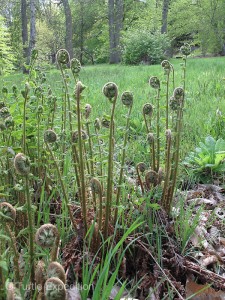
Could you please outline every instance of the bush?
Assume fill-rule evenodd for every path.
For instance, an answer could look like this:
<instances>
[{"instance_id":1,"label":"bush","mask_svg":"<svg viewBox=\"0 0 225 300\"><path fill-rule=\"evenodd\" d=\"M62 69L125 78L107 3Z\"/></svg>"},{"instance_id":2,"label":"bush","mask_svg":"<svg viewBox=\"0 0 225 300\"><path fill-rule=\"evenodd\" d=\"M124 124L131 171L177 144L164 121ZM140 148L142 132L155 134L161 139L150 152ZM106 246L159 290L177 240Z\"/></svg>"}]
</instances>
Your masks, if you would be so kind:
<instances>
[{"instance_id":1,"label":"bush","mask_svg":"<svg viewBox=\"0 0 225 300\"><path fill-rule=\"evenodd\" d=\"M142 63L151 64L155 64L160 63L164 58L164 51L170 47L170 42L168 36L164 34L157 33L153 34L146 30L135 30L128 32L123 41L123 60L125 64L137 64Z\"/></svg>"}]
</instances>

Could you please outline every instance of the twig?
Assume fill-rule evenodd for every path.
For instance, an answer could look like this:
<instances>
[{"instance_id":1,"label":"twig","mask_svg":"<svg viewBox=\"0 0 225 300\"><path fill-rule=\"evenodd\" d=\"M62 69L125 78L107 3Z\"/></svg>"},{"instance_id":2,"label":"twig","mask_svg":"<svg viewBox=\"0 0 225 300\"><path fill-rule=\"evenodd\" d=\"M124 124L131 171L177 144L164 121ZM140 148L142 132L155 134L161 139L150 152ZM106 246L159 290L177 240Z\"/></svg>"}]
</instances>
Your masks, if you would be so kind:
<instances>
[{"instance_id":1,"label":"twig","mask_svg":"<svg viewBox=\"0 0 225 300\"><path fill-rule=\"evenodd\" d=\"M215 288L219 288L220 289L225 290L225 278L211 271L206 269L195 263L189 260L185 260L184 263L184 268L187 269L187 270L197 274L202 277L207 281L211 281L209 282L212 283Z\"/></svg>"}]
</instances>

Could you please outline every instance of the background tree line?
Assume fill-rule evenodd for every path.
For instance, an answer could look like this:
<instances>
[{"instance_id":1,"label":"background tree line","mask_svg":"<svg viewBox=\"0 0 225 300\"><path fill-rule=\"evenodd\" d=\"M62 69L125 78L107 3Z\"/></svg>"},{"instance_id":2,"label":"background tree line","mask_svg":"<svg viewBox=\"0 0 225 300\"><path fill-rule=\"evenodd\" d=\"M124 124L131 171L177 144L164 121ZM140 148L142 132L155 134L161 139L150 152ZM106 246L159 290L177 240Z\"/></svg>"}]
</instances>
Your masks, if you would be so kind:
<instances>
[{"instance_id":1,"label":"background tree line","mask_svg":"<svg viewBox=\"0 0 225 300\"><path fill-rule=\"evenodd\" d=\"M31 49L35 47L39 50L40 59L47 63L54 63L56 51L60 48L66 48L71 56L79 58L82 64L89 63L118 63L122 61L126 63L136 64L141 63L158 63L165 53L172 55L183 42L189 42L199 55L225 55L225 0L1 0L0 13L1 18L0 49L0 60L1 65L6 63L6 58L17 67L21 67L28 63Z\"/></svg>"}]
</instances>

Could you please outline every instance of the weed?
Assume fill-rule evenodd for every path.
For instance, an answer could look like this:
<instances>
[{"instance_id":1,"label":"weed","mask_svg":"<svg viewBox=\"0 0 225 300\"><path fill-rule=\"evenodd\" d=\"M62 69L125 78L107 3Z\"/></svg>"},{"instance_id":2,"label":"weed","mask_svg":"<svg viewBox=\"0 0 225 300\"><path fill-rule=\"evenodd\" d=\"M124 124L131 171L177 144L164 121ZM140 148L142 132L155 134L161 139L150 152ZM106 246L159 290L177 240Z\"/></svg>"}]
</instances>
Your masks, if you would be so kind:
<instances>
[{"instance_id":1,"label":"weed","mask_svg":"<svg viewBox=\"0 0 225 300\"><path fill-rule=\"evenodd\" d=\"M207 181L211 178L216 174L218 175L223 173L225 169L224 158L225 160L225 141L222 139L215 140L212 136L205 137L205 143L201 142L199 143L199 147L195 148L195 152L190 152L183 162L184 166L193 172L199 180Z\"/></svg>"}]
</instances>

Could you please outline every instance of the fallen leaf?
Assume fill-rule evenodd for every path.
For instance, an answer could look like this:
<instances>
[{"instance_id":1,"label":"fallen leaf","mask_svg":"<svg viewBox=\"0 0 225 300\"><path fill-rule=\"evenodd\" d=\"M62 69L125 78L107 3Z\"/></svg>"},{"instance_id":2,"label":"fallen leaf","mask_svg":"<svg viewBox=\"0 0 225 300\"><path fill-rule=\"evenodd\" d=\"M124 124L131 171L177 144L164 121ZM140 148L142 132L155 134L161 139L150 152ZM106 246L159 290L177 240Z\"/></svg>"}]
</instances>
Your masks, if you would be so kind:
<instances>
[{"instance_id":1,"label":"fallen leaf","mask_svg":"<svg viewBox=\"0 0 225 300\"><path fill-rule=\"evenodd\" d=\"M225 246L225 238L223 237L219 237L219 240L220 244Z\"/></svg>"},{"instance_id":2,"label":"fallen leaf","mask_svg":"<svg viewBox=\"0 0 225 300\"><path fill-rule=\"evenodd\" d=\"M186 298L191 297L188 299L195 300L225 300L225 293L221 291L216 291L208 285L202 285L198 284L193 281L189 279L188 279L186 283ZM194 295L193 296L193 297L190 296Z\"/></svg>"},{"instance_id":3,"label":"fallen leaf","mask_svg":"<svg viewBox=\"0 0 225 300\"><path fill-rule=\"evenodd\" d=\"M217 256L213 255L209 255L211 256L202 257L199 261L201 266L206 267L217 262L218 262L218 260Z\"/></svg>"}]
</instances>

